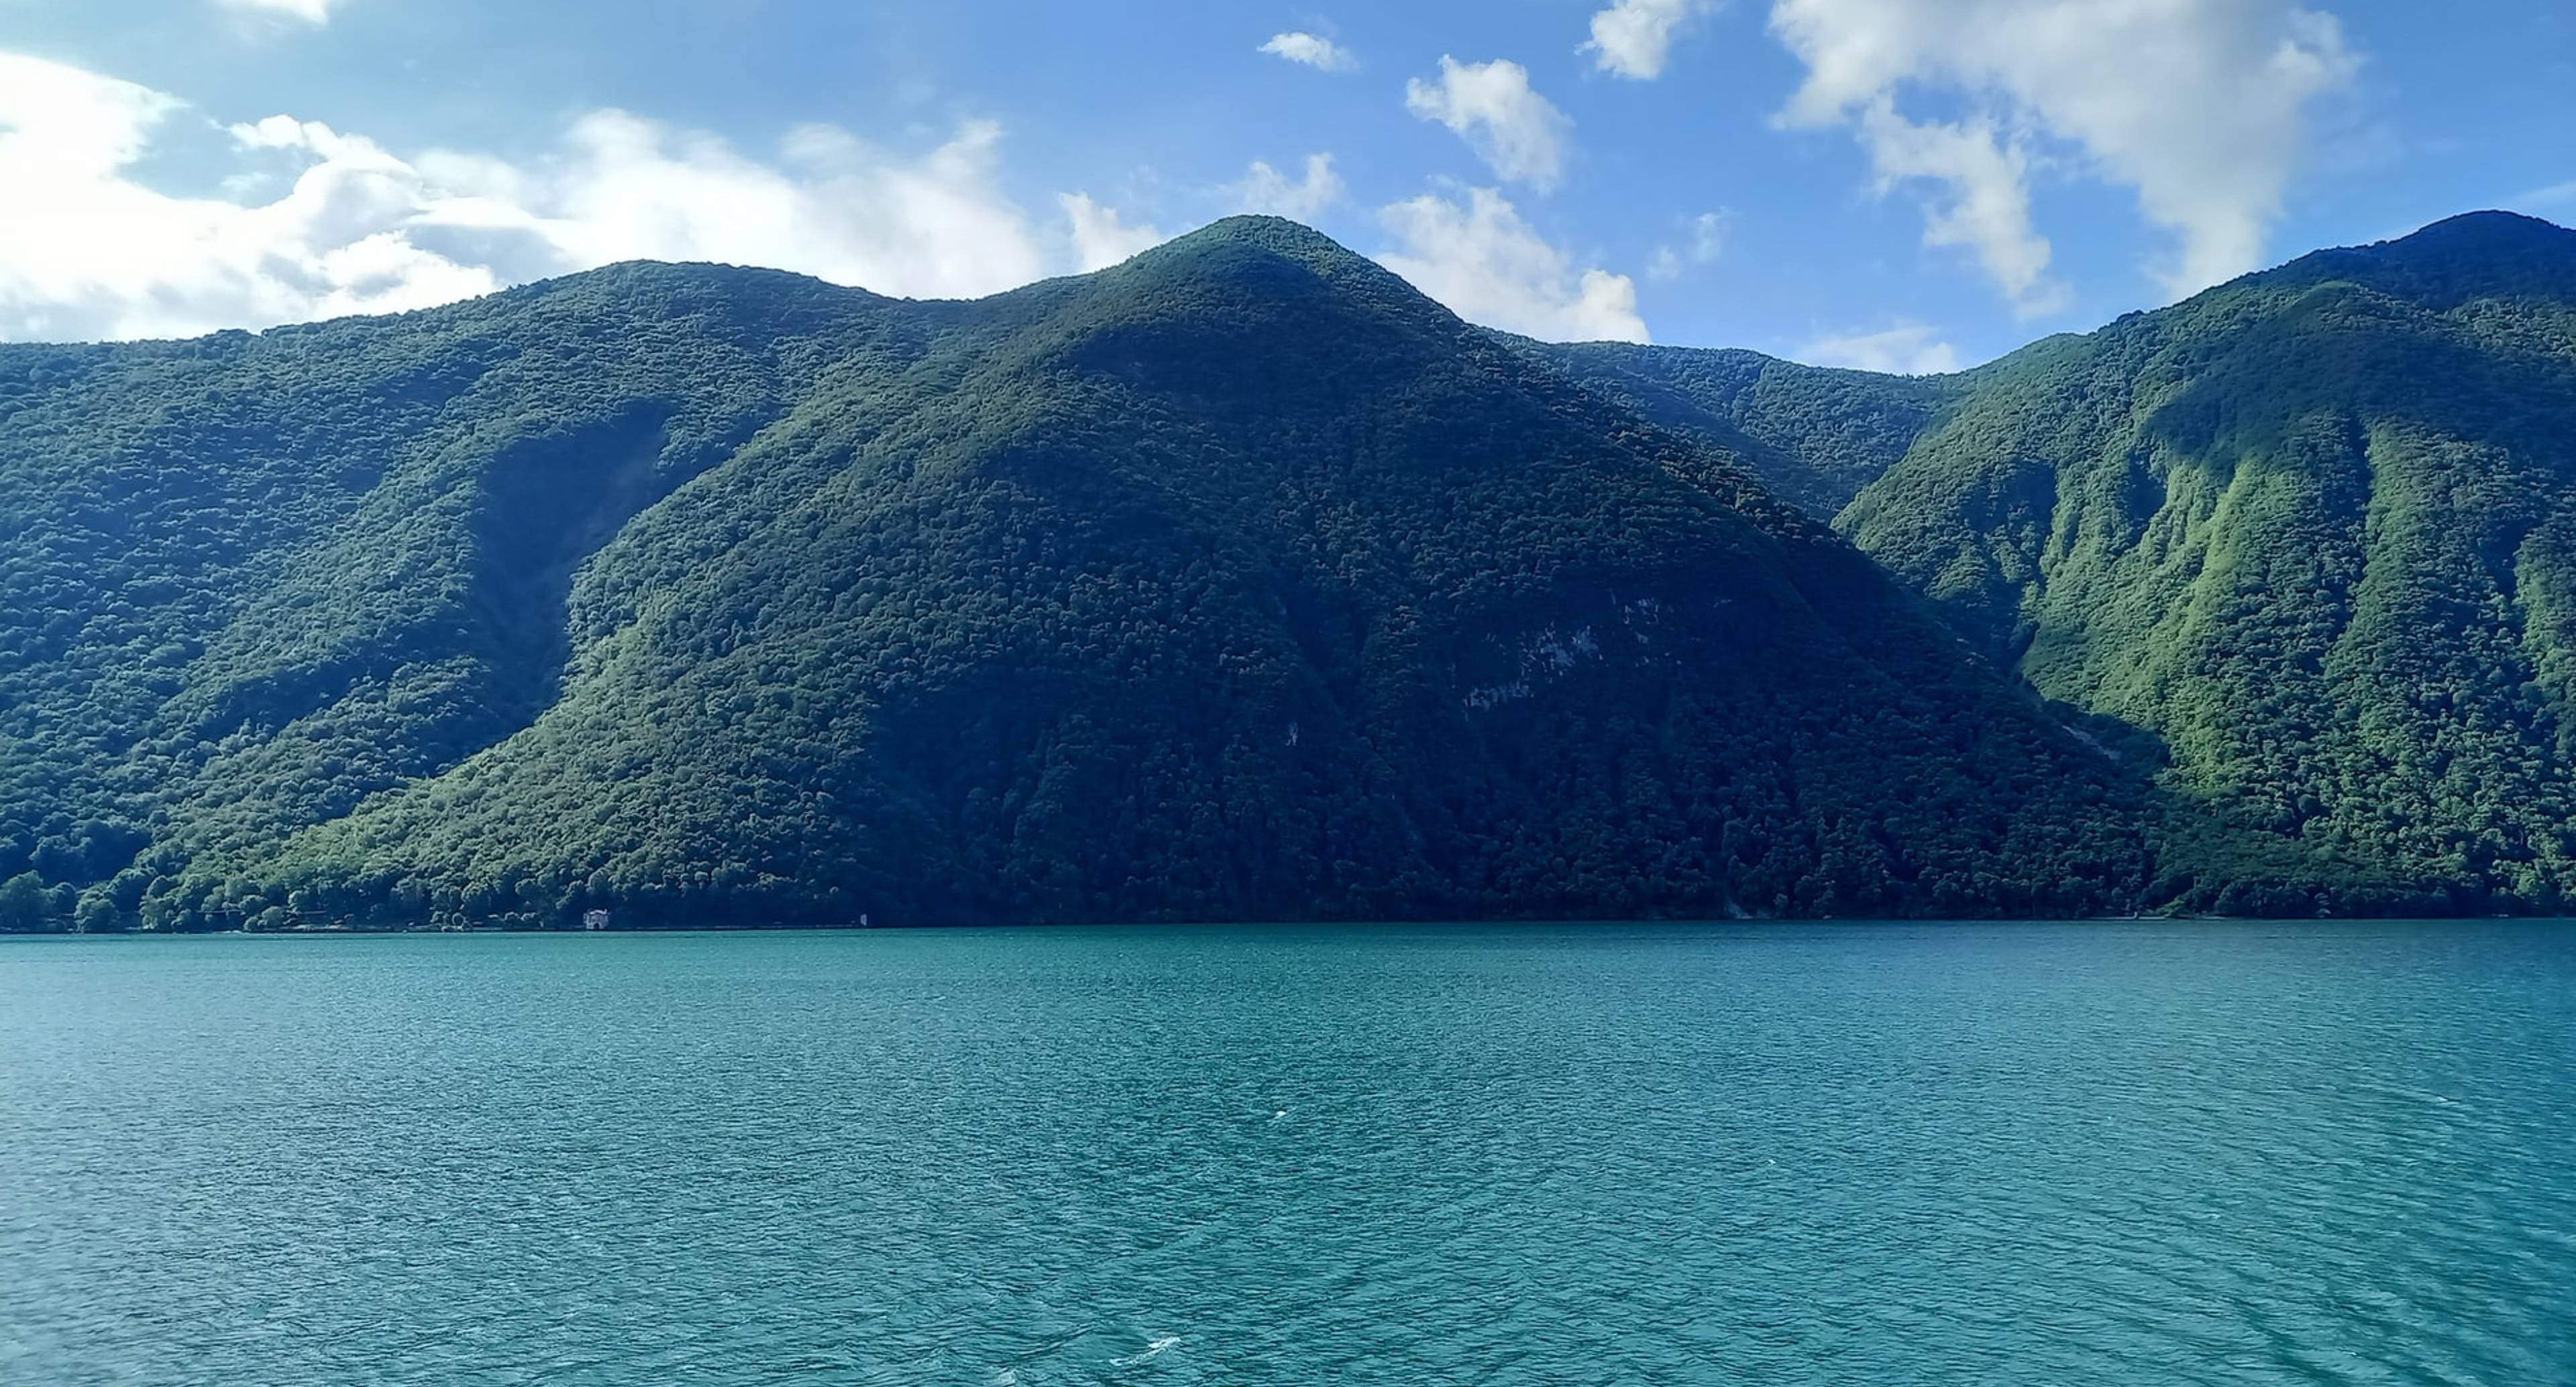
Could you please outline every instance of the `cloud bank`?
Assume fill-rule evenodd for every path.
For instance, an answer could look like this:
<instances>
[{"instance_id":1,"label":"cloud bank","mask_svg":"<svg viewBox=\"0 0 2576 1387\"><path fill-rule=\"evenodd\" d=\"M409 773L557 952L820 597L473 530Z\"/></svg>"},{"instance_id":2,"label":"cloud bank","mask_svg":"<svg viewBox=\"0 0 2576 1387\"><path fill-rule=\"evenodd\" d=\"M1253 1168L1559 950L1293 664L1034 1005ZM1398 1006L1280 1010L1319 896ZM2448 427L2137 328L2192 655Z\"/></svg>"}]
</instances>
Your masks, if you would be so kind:
<instances>
[{"instance_id":1,"label":"cloud bank","mask_svg":"<svg viewBox=\"0 0 2576 1387\"><path fill-rule=\"evenodd\" d=\"M2031 217L2033 169L2060 149L2095 176L2133 189L2146 219L2172 234L2174 250L2149 269L2177 297L2260 267L2267 236L2307 147L2311 109L2320 98L2350 87L2360 67L2333 15L2276 0L1774 0L1769 25L1808 71L1781 118L1795 128L1849 128L1868 152L1882 188L1923 187L1928 243L1967 249L2014 305L2032 316L2058 310L2068 297L2051 270L2052 248ZM1947 118L1918 113L1927 97L1963 111Z\"/></svg>"},{"instance_id":2,"label":"cloud bank","mask_svg":"<svg viewBox=\"0 0 2576 1387\"><path fill-rule=\"evenodd\" d=\"M0 341L159 338L435 306L534 279L634 258L766 265L895 295L972 298L1057 273L1112 265L1166 237L1079 190L1057 195L1054 219L1032 218L1002 190L999 126L969 121L926 150L893 150L820 124L793 131L769 157L754 157L717 138L612 109L577 119L541 158L513 161L449 149L402 156L363 136L284 115L223 125L168 94L46 60L0 52L0 202L16 214L0 218ZM1538 234L1498 191L1477 188L1459 197L1427 195L1380 212L1393 243L1382 260L1454 310L1480 322L1545 337L1645 339L1631 279L1576 263ZM1314 154L1295 178L1260 161L1217 195L1239 208L1313 220L1349 197L1329 154ZM136 172L159 141L211 140L224 194L186 197L153 187Z\"/></svg>"},{"instance_id":3,"label":"cloud bank","mask_svg":"<svg viewBox=\"0 0 2576 1387\"><path fill-rule=\"evenodd\" d=\"M768 159L749 157L719 139L612 110L581 117L543 159L518 163L448 150L403 157L362 136L286 116L224 126L165 93L42 59L0 52L0 206L0 339L158 338L434 305L531 279L629 259L710 260L778 267L894 295L980 296L1129 253L1162 237L1077 192L1060 200L1063 222L1039 226L1001 190L998 125L968 121L928 150L892 151L828 125L795 130ZM217 141L227 196L180 196L149 186L135 171L159 139L195 137Z\"/></svg>"},{"instance_id":4,"label":"cloud bank","mask_svg":"<svg viewBox=\"0 0 2576 1387\"><path fill-rule=\"evenodd\" d=\"M426 200L418 171L367 141L282 119L218 132L245 165L261 152L294 149L305 165L284 192L258 205L166 195L131 180L127 171L146 153L155 130L178 117L183 103L150 89L41 60L0 52L0 200L13 210L0 220L0 338L69 338L167 336L341 314L413 308L489 291L499 285L490 270L431 251L410 234Z\"/></svg>"}]
</instances>

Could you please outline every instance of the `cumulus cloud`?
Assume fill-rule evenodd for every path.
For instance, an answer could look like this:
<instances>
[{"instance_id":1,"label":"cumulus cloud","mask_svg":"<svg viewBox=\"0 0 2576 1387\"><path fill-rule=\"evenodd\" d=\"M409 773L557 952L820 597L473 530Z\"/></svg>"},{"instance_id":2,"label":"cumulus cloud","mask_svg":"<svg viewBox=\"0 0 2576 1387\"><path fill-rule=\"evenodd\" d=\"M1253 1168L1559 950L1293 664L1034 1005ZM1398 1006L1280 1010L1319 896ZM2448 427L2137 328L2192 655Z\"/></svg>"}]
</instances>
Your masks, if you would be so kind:
<instances>
[{"instance_id":1,"label":"cumulus cloud","mask_svg":"<svg viewBox=\"0 0 2576 1387\"><path fill-rule=\"evenodd\" d=\"M305 165L285 194L258 206L165 195L130 180L126 171L147 152L153 133L183 109L175 99L142 87L42 60L0 52L0 200L13 210L0 220L0 338L164 336L354 312L391 311L487 292L498 286L488 271L434 253L409 237L407 226L424 201L415 171L369 142L288 121L221 131L237 158L294 145Z\"/></svg>"},{"instance_id":2,"label":"cumulus cloud","mask_svg":"<svg viewBox=\"0 0 2576 1387\"><path fill-rule=\"evenodd\" d=\"M1919 322L1906 321L1879 331L1829 336L1810 342L1792 354L1799 360L1817 366L1849 368L1887 374L1919 375L1944 374L1962 369L1959 353L1946 341L1940 340L1935 329Z\"/></svg>"},{"instance_id":3,"label":"cumulus cloud","mask_svg":"<svg viewBox=\"0 0 2576 1387\"><path fill-rule=\"evenodd\" d=\"M1352 71L1358 66L1355 56L1347 49L1326 38L1303 32L1284 32L1276 35L1262 45L1258 51L1278 56L1289 61L1327 71Z\"/></svg>"},{"instance_id":4,"label":"cumulus cloud","mask_svg":"<svg viewBox=\"0 0 2576 1387\"><path fill-rule=\"evenodd\" d=\"M830 126L797 130L769 160L746 157L720 140L610 110L579 119L549 158L519 164L448 150L403 157L362 136L283 116L224 127L164 93L45 60L0 52L0 237L0 338L159 337L418 307L488 292L506 283L633 258L728 261L781 267L886 293L953 297L996 292L1153 235L1086 200L1065 206L1071 230L1041 235L998 185L998 126L971 122L926 152L891 152ZM221 140L237 197L183 197L156 190L135 173L158 139L193 135ZM285 191L249 196L267 175L283 173Z\"/></svg>"},{"instance_id":5,"label":"cumulus cloud","mask_svg":"<svg viewBox=\"0 0 2576 1387\"><path fill-rule=\"evenodd\" d=\"M226 8L274 14L317 24L326 23L334 6L347 0L220 0Z\"/></svg>"},{"instance_id":6,"label":"cumulus cloud","mask_svg":"<svg viewBox=\"0 0 2576 1387\"><path fill-rule=\"evenodd\" d=\"M1590 25L1591 39L1581 50L1592 54L1598 68L1632 80L1653 80L1662 74L1674 38L1687 22L1714 7L1714 0L1619 0L1595 14Z\"/></svg>"},{"instance_id":7,"label":"cumulus cloud","mask_svg":"<svg viewBox=\"0 0 2576 1387\"><path fill-rule=\"evenodd\" d=\"M790 133L772 163L743 156L714 136L679 130L620 111L583 117L571 130L569 157L532 171L503 167L494 182L478 183L473 162L437 155L423 164L493 202L533 212L538 228L573 264L592 265L633 258L726 260L791 269L896 295L969 296L1014 286L1046 273L1048 262L1019 207L998 190L1000 126L967 121L946 142L912 158L888 151L832 126L807 126Z\"/></svg>"},{"instance_id":8,"label":"cumulus cloud","mask_svg":"<svg viewBox=\"0 0 2576 1387\"><path fill-rule=\"evenodd\" d=\"M1437 121L1459 135L1500 178L1526 183L1543 192L1553 190L1561 181L1570 141L1571 122L1560 110L1532 88L1525 68L1504 60L1465 65L1444 54L1437 83L1417 78L1408 81L1406 108L1421 119Z\"/></svg>"},{"instance_id":9,"label":"cumulus cloud","mask_svg":"<svg viewBox=\"0 0 2576 1387\"><path fill-rule=\"evenodd\" d=\"M915 158L891 153L832 126L808 126L790 133L774 163L745 157L720 139L611 110L578 119L560 156L531 169L445 152L424 156L419 167L433 189L422 224L528 232L554 251L563 268L584 268L626 259L718 260L791 269L896 295L969 296L1011 287L1045 274L1049 262L1020 209L998 190L998 125L969 121L946 142Z\"/></svg>"},{"instance_id":10,"label":"cumulus cloud","mask_svg":"<svg viewBox=\"0 0 2576 1387\"><path fill-rule=\"evenodd\" d=\"M1348 190L1334 168L1332 154L1313 154L1306 159L1302 179L1291 179L1264 161L1253 161L1244 179L1224 189L1229 201L1238 212L1278 216L1310 222L1343 200Z\"/></svg>"},{"instance_id":11,"label":"cumulus cloud","mask_svg":"<svg viewBox=\"0 0 2576 1387\"><path fill-rule=\"evenodd\" d=\"M1087 194L1061 194L1058 200L1070 224L1077 266L1085 273L1116 265L1170 238L1150 225L1127 226L1115 209L1098 203Z\"/></svg>"},{"instance_id":12,"label":"cumulus cloud","mask_svg":"<svg viewBox=\"0 0 2576 1387\"><path fill-rule=\"evenodd\" d=\"M1551 340L1651 340L1639 313L1633 280L1595 267L1576 272L1572 259L1529 226L1499 190L1466 189L1466 202L1434 193L1384 208L1379 218L1398 243L1378 256L1379 261L1464 318L1493 327Z\"/></svg>"},{"instance_id":13,"label":"cumulus cloud","mask_svg":"<svg viewBox=\"0 0 2576 1387\"><path fill-rule=\"evenodd\" d=\"M1668 243L1658 247L1648 270L1649 278L1658 281L1671 281L1679 278L1693 268L1713 264L1722 256L1733 218L1732 212L1721 209L1692 217L1685 226L1686 234L1679 243Z\"/></svg>"},{"instance_id":14,"label":"cumulus cloud","mask_svg":"<svg viewBox=\"0 0 2576 1387\"><path fill-rule=\"evenodd\" d=\"M2310 109L2319 98L2350 86L2359 68L2334 16L2278 0L1773 0L1771 29L1808 69L1781 118L1792 127L1850 127L1869 151L1881 185L1928 184L1927 240L1970 249L2006 295L2027 312L2048 312L2066 302L2064 287L2049 274L2050 247L2031 216L2029 186L2033 164L2052 147L2071 150L2087 171L2134 190L2146 219L2172 233L2176 250L2152 270L2177 297L2260 266L2267 236L2307 146ZM1924 119L1904 106L1928 94L1959 100L1966 114L1954 119Z\"/></svg>"}]
</instances>

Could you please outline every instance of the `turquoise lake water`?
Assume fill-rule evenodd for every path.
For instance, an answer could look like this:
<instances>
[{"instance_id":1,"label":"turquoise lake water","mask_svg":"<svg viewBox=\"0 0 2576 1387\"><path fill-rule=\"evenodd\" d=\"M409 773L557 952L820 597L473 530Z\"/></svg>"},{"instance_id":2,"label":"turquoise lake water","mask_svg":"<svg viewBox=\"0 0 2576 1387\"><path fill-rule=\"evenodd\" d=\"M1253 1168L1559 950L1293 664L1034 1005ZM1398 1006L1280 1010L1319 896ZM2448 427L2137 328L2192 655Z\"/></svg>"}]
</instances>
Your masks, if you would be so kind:
<instances>
[{"instance_id":1,"label":"turquoise lake water","mask_svg":"<svg viewBox=\"0 0 2576 1387\"><path fill-rule=\"evenodd\" d=\"M2576 1382L2576 926L2474 925L2039 925L1117 930L789 935L0 941L0 1382L35 1384L1324 1384L2552 1384Z\"/></svg>"}]
</instances>

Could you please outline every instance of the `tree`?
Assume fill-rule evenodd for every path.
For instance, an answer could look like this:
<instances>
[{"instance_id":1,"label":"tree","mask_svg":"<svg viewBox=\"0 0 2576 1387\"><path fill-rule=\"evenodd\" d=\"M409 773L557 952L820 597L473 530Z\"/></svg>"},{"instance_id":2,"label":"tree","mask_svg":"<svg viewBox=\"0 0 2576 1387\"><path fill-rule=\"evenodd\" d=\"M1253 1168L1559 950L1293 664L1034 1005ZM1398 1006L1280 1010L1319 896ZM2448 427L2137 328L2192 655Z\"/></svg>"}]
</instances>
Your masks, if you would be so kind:
<instances>
[{"instance_id":1,"label":"tree","mask_svg":"<svg viewBox=\"0 0 2576 1387\"><path fill-rule=\"evenodd\" d=\"M52 897L41 878L32 872L25 872L0 885L0 933L24 933L51 930L55 924Z\"/></svg>"},{"instance_id":2,"label":"tree","mask_svg":"<svg viewBox=\"0 0 2576 1387\"><path fill-rule=\"evenodd\" d=\"M74 928L83 933L122 932L127 926L127 915L119 910L110 893L102 888L94 888L81 896L73 917Z\"/></svg>"}]
</instances>

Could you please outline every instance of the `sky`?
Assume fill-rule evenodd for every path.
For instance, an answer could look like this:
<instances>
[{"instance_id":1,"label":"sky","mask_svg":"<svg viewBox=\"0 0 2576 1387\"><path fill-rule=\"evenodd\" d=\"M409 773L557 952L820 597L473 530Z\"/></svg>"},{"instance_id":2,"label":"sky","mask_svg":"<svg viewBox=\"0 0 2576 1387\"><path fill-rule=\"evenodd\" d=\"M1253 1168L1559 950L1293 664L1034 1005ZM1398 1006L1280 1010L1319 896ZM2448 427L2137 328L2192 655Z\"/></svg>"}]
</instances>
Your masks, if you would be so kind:
<instances>
[{"instance_id":1,"label":"sky","mask_svg":"<svg viewBox=\"0 0 2576 1387\"><path fill-rule=\"evenodd\" d=\"M0 0L0 341L165 337L430 305L629 258L771 265L903 297L970 297L1105 265L1220 217L1250 210L1301 219L1385 264L1469 319L1542 337L1748 347L1819 363L1924 373L1979 363L2047 333L2085 330L2320 246L2380 241L2457 212L2497 206L2576 223L2576 2L2523 0L1128 0Z\"/></svg>"}]
</instances>

